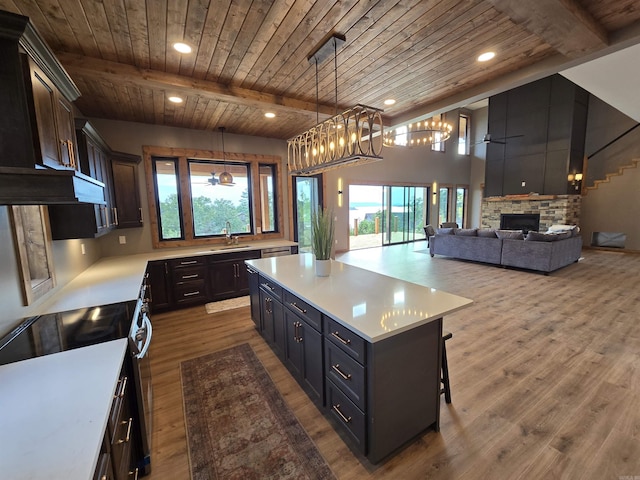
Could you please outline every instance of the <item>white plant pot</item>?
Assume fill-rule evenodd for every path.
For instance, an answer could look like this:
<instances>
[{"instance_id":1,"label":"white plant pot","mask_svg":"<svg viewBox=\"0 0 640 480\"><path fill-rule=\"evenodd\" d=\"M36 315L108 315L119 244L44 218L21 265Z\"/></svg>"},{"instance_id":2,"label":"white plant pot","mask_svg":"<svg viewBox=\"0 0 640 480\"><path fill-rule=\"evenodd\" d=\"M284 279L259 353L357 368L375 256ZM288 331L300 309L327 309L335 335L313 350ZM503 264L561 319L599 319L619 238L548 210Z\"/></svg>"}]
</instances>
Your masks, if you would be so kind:
<instances>
[{"instance_id":1,"label":"white plant pot","mask_svg":"<svg viewBox=\"0 0 640 480\"><path fill-rule=\"evenodd\" d=\"M326 260L317 260L316 258L315 265L316 275L318 276L325 277L330 275L331 271L331 261L330 259Z\"/></svg>"}]
</instances>

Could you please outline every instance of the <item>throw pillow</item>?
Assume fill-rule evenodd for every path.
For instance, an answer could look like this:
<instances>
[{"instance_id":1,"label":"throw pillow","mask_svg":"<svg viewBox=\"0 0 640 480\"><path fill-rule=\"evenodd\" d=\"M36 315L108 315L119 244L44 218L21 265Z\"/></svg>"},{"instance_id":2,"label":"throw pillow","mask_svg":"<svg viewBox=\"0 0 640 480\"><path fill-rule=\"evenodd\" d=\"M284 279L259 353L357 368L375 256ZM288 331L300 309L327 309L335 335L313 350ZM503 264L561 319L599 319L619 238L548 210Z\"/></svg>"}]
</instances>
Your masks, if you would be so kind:
<instances>
[{"instance_id":1,"label":"throw pillow","mask_svg":"<svg viewBox=\"0 0 640 480\"><path fill-rule=\"evenodd\" d=\"M444 235L452 235L454 229L452 228L438 228L437 230L437 234Z\"/></svg>"},{"instance_id":2,"label":"throw pillow","mask_svg":"<svg viewBox=\"0 0 640 480\"><path fill-rule=\"evenodd\" d=\"M549 234L530 231L529 231L526 237L525 236L525 241L529 241L550 242L557 239L555 234Z\"/></svg>"},{"instance_id":3,"label":"throw pillow","mask_svg":"<svg viewBox=\"0 0 640 480\"><path fill-rule=\"evenodd\" d=\"M575 225L553 224L555 225L551 225L546 233L553 233L566 231L570 231L576 228L576 225Z\"/></svg>"},{"instance_id":4,"label":"throw pillow","mask_svg":"<svg viewBox=\"0 0 640 480\"><path fill-rule=\"evenodd\" d=\"M523 240L524 238L522 231L518 230L496 230L495 232L498 238L503 239L510 239Z\"/></svg>"},{"instance_id":5,"label":"throw pillow","mask_svg":"<svg viewBox=\"0 0 640 480\"><path fill-rule=\"evenodd\" d=\"M491 229L478 229L477 232L477 236L481 237L490 238L497 238L497 236L495 230Z\"/></svg>"},{"instance_id":6,"label":"throw pillow","mask_svg":"<svg viewBox=\"0 0 640 480\"><path fill-rule=\"evenodd\" d=\"M476 236L477 234L477 229L468 229L454 228L453 234L457 235L462 236Z\"/></svg>"}]
</instances>

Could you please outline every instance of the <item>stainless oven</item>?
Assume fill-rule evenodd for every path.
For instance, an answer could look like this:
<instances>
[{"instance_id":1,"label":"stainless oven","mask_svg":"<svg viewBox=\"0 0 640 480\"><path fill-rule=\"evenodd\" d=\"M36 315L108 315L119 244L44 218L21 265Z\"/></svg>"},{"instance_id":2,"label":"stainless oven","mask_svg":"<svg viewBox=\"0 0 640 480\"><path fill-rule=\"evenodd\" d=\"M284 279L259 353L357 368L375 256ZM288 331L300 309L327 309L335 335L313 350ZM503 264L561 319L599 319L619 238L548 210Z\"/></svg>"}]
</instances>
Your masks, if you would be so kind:
<instances>
[{"instance_id":1,"label":"stainless oven","mask_svg":"<svg viewBox=\"0 0 640 480\"><path fill-rule=\"evenodd\" d=\"M146 297L146 283L142 288L135 309L129 335L130 351L132 358L132 366L138 411L138 416L140 423L141 446L142 450L138 464L139 474L146 475L150 473L151 467L151 457L152 418L153 396L149 351L153 333L149 307Z\"/></svg>"}]
</instances>

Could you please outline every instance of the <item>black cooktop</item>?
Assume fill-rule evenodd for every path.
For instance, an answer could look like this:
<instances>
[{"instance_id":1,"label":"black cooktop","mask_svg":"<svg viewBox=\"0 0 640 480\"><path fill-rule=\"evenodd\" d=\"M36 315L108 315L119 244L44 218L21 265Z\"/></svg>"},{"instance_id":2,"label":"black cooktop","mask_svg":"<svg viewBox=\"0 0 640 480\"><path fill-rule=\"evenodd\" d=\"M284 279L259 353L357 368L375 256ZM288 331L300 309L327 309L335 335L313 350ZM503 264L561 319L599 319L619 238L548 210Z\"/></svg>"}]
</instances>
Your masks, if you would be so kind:
<instances>
[{"instance_id":1,"label":"black cooktop","mask_svg":"<svg viewBox=\"0 0 640 480\"><path fill-rule=\"evenodd\" d=\"M59 352L103 342L127 337L129 332L137 301L131 301L43 315L27 318L8 334L0 340L0 365L35 357Z\"/></svg>"}]
</instances>

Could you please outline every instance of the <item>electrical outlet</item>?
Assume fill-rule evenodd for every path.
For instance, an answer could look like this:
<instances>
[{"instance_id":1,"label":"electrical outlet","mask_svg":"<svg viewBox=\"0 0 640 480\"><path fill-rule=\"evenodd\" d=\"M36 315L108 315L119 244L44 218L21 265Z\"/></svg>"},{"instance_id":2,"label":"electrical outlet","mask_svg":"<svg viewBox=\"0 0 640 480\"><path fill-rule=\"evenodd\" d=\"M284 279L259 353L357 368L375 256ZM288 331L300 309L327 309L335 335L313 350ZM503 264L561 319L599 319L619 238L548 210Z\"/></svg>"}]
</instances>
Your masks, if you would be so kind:
<instances>
[{"instance_id":1,"label":"electrical outlet","mask_svg":"<svg viewBox=\"0 0 640 480\"><path fill-rule=\"evenodd\" d=\"M261 227L257 227L256 229L256 233L259 234L263 233L262 232L262 231Z\"/></svg>"},{"instance_id":2,"label":"electrical outlet","mask_svg":"<svg viewBox=\"0 0 640 480\"><path fill-rule=\"evenodd\" d=\"M86 254L85 244L83 243L80 244L81 248L81 254L84 255Z\"/></svg>"},{"instance_id":3,"label":"electrical outlet","mask_svg":"<svg viewBox=\"0 0 640 480\"><path fill-rule=\"evenodd\" d=\"M126 244L126 236L122 235L120 235L119 238L119 244L123 245Z\"/></svg>"},{"instance_id":4,"label":"electrical outlet","mask_svg":"<svg viewBox=\"0 0 640 480\"><path fill-rule=\"evenodd\" d=\"M525 187L526 186L526 182L524 181L522 181L521 184L522 187Z\"/></svg>"}]
</instances>

